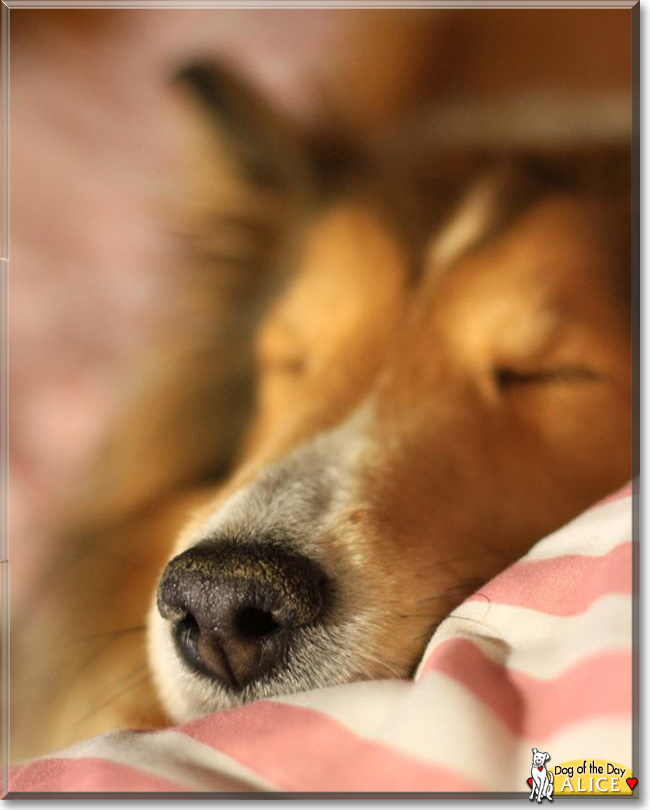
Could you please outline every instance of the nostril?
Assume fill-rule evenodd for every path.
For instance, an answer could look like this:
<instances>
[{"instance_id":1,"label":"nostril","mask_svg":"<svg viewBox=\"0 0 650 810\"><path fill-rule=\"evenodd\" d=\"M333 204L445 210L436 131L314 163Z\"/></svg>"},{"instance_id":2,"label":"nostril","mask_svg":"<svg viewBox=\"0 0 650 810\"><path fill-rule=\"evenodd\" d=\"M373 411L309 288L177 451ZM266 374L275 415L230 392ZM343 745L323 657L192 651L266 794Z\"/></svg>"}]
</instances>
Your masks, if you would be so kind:
<instances>
[{"instance_id":1,"label":"nostril","mask_svg":"<svg viewBox=\"0 0 650 810\"><path fill-rule=\"evenodd\" d=\"M281 625L275 620L270 612L258 609L253 607L249 607L238 612L234 620L234 629L243 639L260 639L270 635L280 629Z\"/></svg>"},{"instance_id":2,"label":"nostril","mask_svg":"<svg viewBox=\"0 0 650 810\"><path fill-rule=\"evenodd\" d=\"M290 649L300 643L302 628L322 622L329 600L328 579L317 564L293 552L270 545L239 545L225 541L200 544L180 554L169 563L162 576L157 595L159 613L171 624L170 630L178 652L192 668L236 689L271 672L274 667L282 665Z\"/></svg>"},{"instance_id":3,"label":"nostril","mask_svg":"<svg viewBox=\"0 0 650 810\"><path fill-rule=\"evenodd\" d=\"M176 644L178 648L182 653L187 661L200 671L208 673L199 651L198 647L201 636L201 630L195 618L191 613L187 613L184 617L174 623L172 633Z\"/></svg>"},{"instance_id":4,"label":"nostril","mask_svg":"<svg viewBox=\"0 0 650 810\"><path fill-rule=\"evenodd\" d=\"M186 644L195 643L198 639L200 632L199 626L196 620L192 614L188 613L183 619L177 622L176 627L176 632Z\"/></svg>"}]
</instances>

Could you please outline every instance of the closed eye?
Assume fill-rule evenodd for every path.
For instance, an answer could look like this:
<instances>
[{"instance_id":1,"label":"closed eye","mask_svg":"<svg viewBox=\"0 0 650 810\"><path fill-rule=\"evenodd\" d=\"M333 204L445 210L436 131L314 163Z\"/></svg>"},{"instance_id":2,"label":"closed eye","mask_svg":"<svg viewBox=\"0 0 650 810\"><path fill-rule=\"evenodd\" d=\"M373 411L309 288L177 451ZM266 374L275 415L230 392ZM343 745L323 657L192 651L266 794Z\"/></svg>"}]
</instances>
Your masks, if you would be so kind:
<instances>
[{"instance_id":1,"label":"closed eye","mask_svg":"<svg viewBox=\"0 0 650 810\"><path fill-rule=\"evenodd\" d=\"M555 369L545 369L530 371L523 371L505 367L498 367L494 372L494 377L497 387L501 390L507 390L517 386L534 385L567 384L599 381L600 375L591 369L582 367L571 367Z\"/></svg>"}]
</instances>

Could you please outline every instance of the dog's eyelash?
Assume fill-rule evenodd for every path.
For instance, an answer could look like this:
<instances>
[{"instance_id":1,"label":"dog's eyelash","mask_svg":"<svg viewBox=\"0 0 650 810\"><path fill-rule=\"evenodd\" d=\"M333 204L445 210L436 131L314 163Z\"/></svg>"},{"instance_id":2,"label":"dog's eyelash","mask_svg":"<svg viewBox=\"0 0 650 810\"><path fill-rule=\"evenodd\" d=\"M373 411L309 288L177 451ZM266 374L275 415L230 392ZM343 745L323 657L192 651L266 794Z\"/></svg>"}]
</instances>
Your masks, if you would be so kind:
<instances>
[{"instance_id":1,"label":"dog's eyelash","mask_svg":"<svg viewBox=\"0 0 650 810\"><path fill-rule=\"evenodd\" d=\"M528 371L521 371L506 367L499 367L493 373L497 387L502 390L506 390L515 386L528 385L535 385L588 382L597 381L601 377L591 369L583 367L572 367L555 369Z\"/></svg>"}]
</instances>

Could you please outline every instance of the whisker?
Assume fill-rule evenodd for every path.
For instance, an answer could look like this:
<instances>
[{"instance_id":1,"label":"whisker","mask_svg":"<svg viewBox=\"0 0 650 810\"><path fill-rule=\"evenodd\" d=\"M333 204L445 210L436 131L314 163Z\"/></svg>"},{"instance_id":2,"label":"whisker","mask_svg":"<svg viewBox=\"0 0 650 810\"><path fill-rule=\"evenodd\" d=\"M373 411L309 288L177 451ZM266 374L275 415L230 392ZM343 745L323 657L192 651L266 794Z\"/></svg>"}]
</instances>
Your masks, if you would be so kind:
<instances>
[{"instance_id":1,"label":"whisker","mask_svg":"<svg viewBox=\"0 0 650 810\"><path fill-rule=\"evenodd\" d=\"M438 594L420 599L419 602L437 601L445 599L457 594L470 595L474 593L479 593L475 589L485 584L485 580L466 580L453 586Z\"/></svg>"},{"instance_id":2,"label":"whisker","mask_svg":"<svg viewBox=\"0 0 650 810\"><path fill-rule=\"evenodd\" d=\"M511 558L512 554L505 551L495 550L487 550L489 551L474 552L461 556L451 557L437 560L421 568L431 568L452 563L465 562L479 558L492 557Z\"/></svg>"},{"instance_id":3,"label":"whisker","mask_svg":"<svg viewBox=\"0 0 650 810\"><path fill-rule=\"evenodd\" d=\"M454 615L455 614L449 614L449 618L457 619L458 620L471 622L479 625L483 627L486 627L494 629L493 625L483 621L470 617Z\"/></svg>"},{"instance_id":4,"label":"whisker","mask_svg":"<svg viewBox=\"0 0 650 810\"><path fill-rule=\"evenodd\" d=\"M113 685L117 683L124 678L128 679L140 673L144 670L148 668L148 663L145 661L130 669L126 674L123 674L107 682L107 686Z\"/></svg>"},{"instance_id":5,"label":"whisker","mask_svg":"<svg viewBox=\"0 0 650 810\"><path fill-rule=\"evenodd\" d=\"M99 658L112 644L120 638L122 638L122 634L109 639L106 643L102 645L87 658L75 675L68 684L68 688L72 685L77 683L79 679L93 662Z\"/></svg>"},{"instance_id":6,"label":"whisker","mask_svg":"<svg viewBox=\"0 0 650 810\"><path fill-rule=\"evenodd\" d=\"M436 626L432 628L432 632L447 618L476 623L485 627L493 627L489 623L476 619L472 617L462 616L453 613L441 614L417 613L392 613L392 615L398 618L422 618L437 622ZM489 602L488 597L484 596Z\"/></svg>"},{"instance_id":7,"label":"whisker","mask_svg":"<svg viewBox=\"0 0 650 810\"><path fill-rule=\"evenodd\" d=\"M146 631L146 625L133 626L135 627L122 628L112 631L108 631L101 633L66 640L54 646L55 648L94 640L109 637L107 636L118 637L131 633Z\"/></svg>"},{"instance_id":8,"label":"whisker","mask_svg":"<svg viewBox=\"0 0 650 810\"><path fill-rule=\"evenodd\" d=\"M89 712L75 722L75 726L78 726L108 706L112 704L129 691L143 684L149 680L149 673L141 676L139 674L147 665L145 664L133 670L127 678L137 674L136 679L131 681L125 686L102 703L95 707Z\"/></svg>"},{"instance_id":9,"label":"whisker","mask_svg":"<svg viewBox=\"0 0 650 810\"><path fill-rule=\"evenodd\" d=\"M391 615L401 618L422 618L434 620L437 619L442 619L446 618L450 614L442 614L420 613L394 613Z\"/></svg>"},{"instance_id":10,"label":"whisker","mask_svg":"<svg viewBox=\"0 0 650 810\"><path fill-rule=\"evenodd\" d=\"M378 664L385 668L397 679L404 679L404 675L399 673L397 669L398 663L387 661L378 657L367 651L363 651L361 656L363 662Z\"/></svg>"}]
</instances>

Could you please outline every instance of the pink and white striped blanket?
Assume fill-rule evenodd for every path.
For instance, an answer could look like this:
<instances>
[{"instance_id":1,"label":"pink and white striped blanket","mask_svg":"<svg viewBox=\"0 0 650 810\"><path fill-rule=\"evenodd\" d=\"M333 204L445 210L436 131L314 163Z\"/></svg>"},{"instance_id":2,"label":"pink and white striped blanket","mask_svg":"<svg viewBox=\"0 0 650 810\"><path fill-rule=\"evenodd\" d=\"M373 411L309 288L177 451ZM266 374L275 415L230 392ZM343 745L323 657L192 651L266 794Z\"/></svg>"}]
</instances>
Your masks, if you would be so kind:
<instances>
[{"instance_id":1,"label":"pink and white striped blanket","mask_svg":"<svg viewBox=\"0 0 650 810\"><path fill-rule=\"evenodd\" d=\"M161 731L119 731L80 743L57 754L18 766L10 773L9 792L102 791L239 792L243 791L320 792L521 792L527 790L532 747L551 752L554 763L593 757L632 766L632 582L632 507L630 485L536 544L525 556L467 600L433 634L413 681L383 681L356 683L258 702Z\"/></svg>"}]
</instances>

